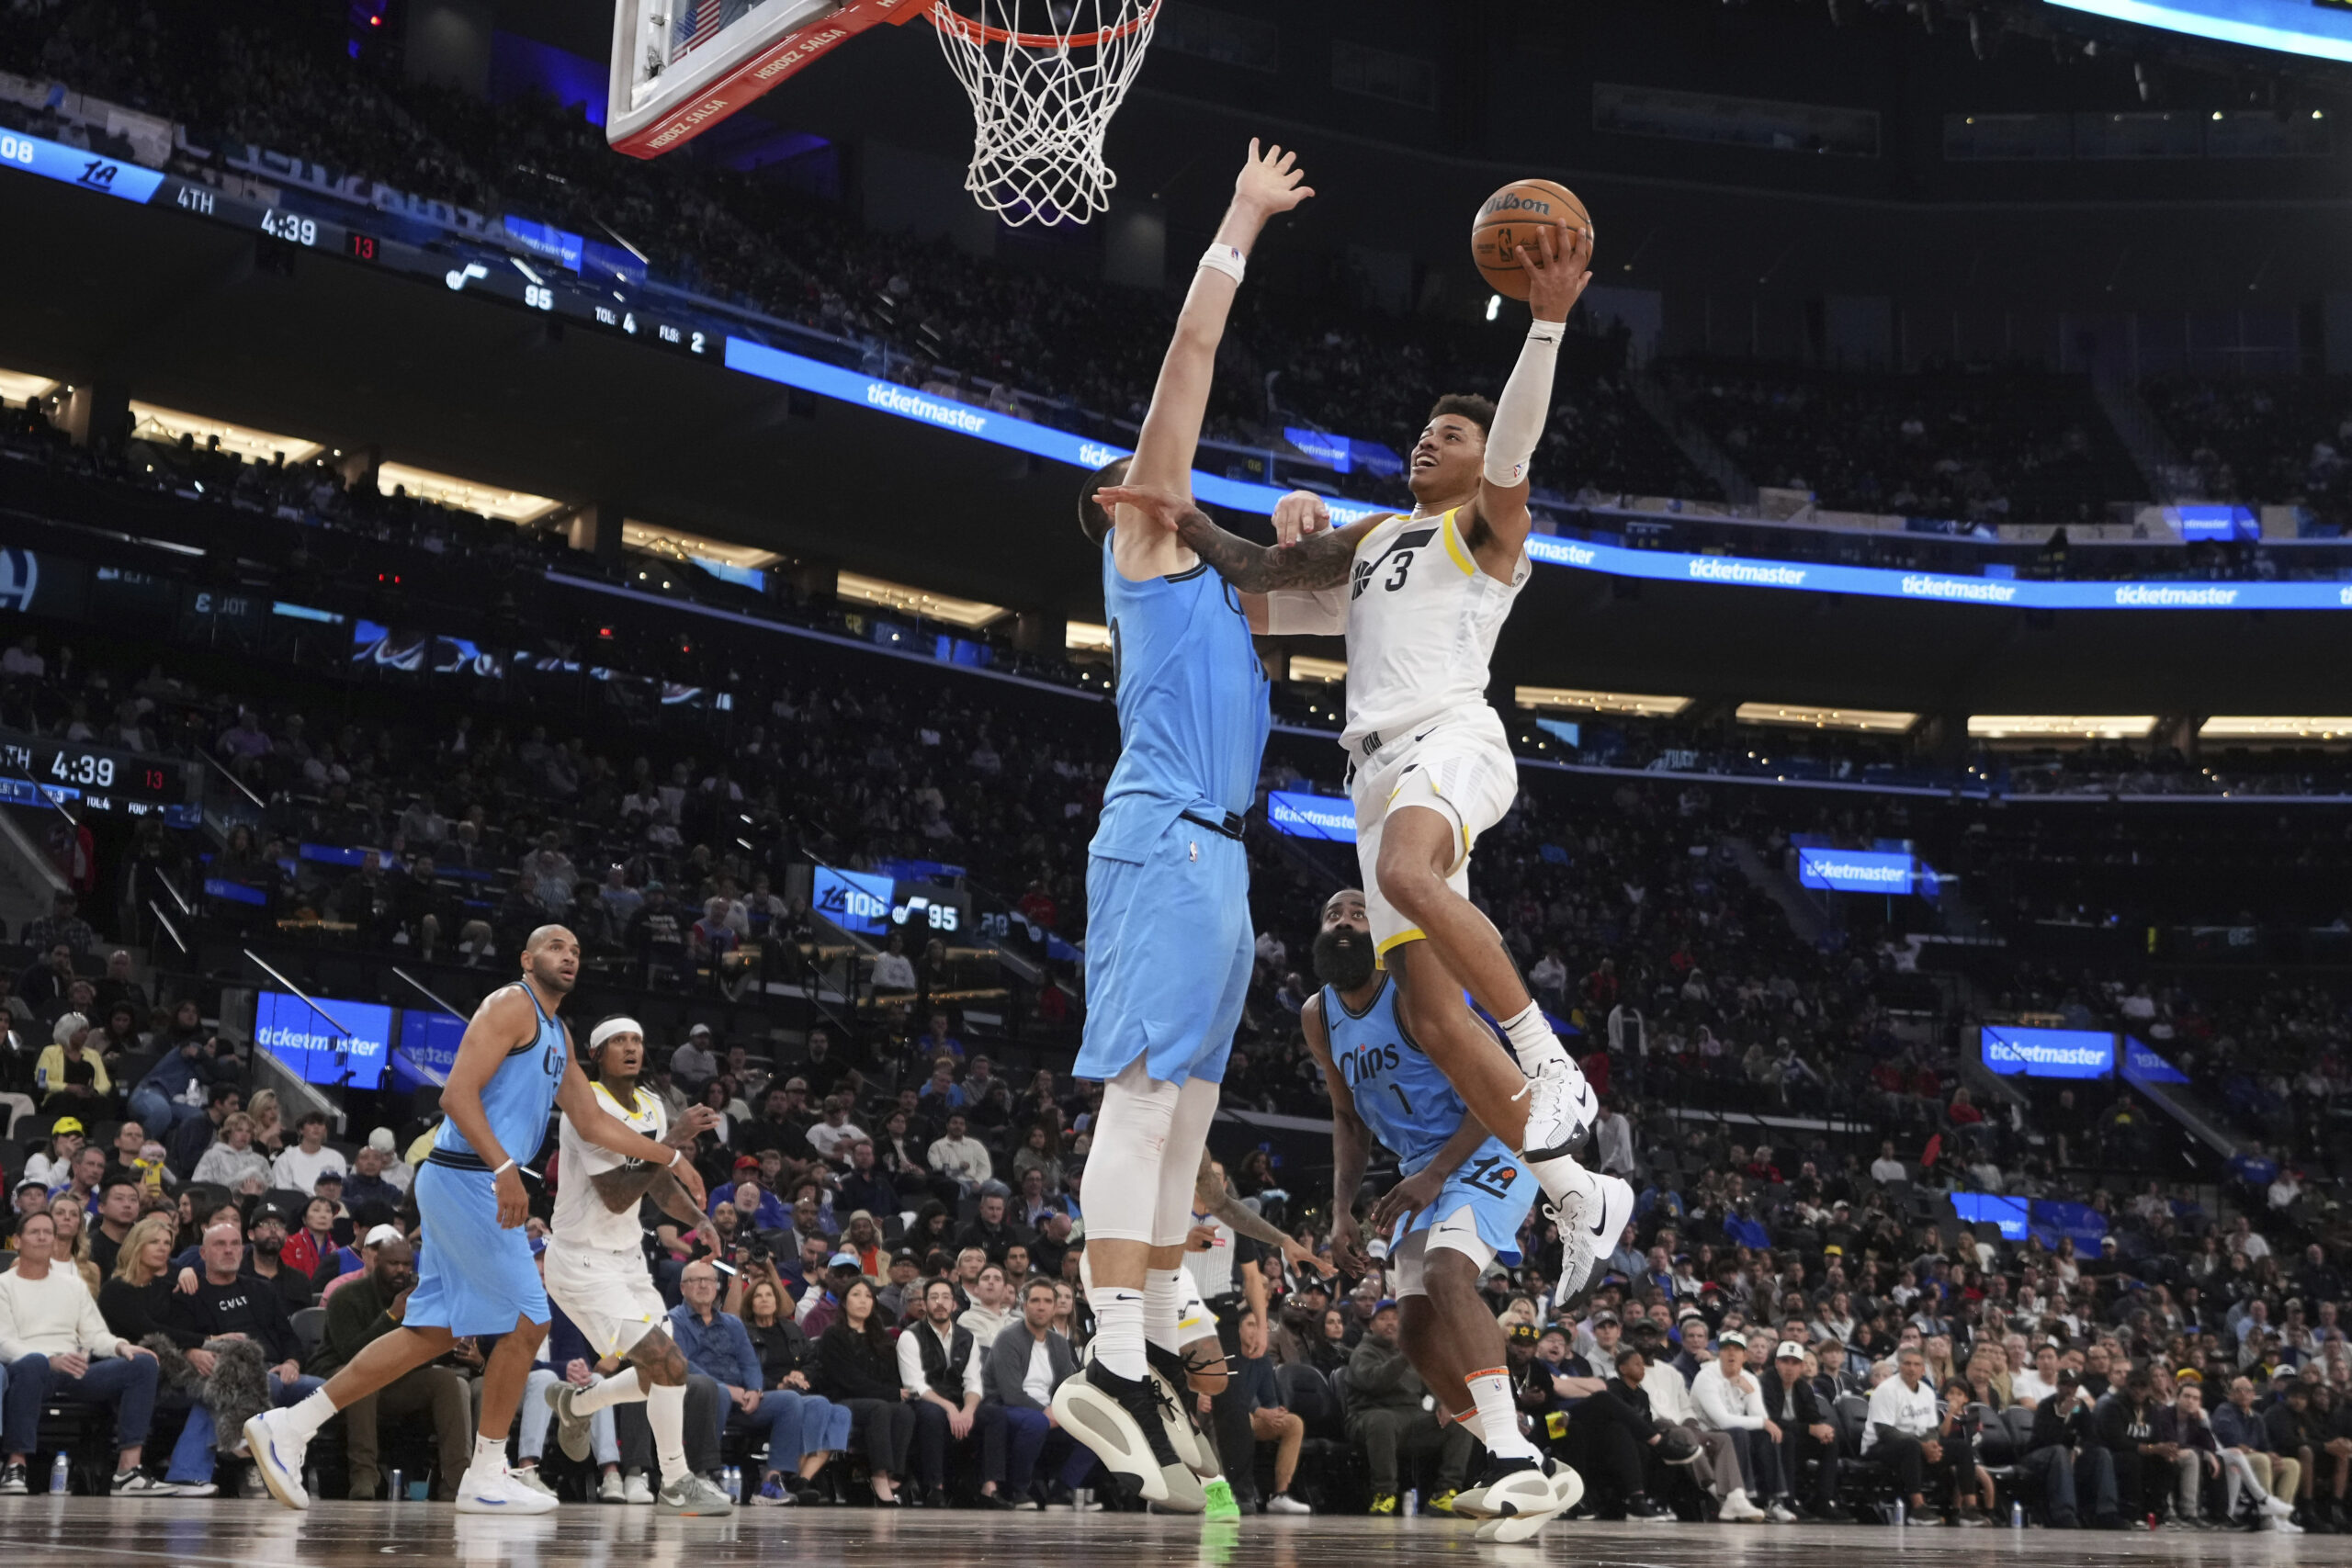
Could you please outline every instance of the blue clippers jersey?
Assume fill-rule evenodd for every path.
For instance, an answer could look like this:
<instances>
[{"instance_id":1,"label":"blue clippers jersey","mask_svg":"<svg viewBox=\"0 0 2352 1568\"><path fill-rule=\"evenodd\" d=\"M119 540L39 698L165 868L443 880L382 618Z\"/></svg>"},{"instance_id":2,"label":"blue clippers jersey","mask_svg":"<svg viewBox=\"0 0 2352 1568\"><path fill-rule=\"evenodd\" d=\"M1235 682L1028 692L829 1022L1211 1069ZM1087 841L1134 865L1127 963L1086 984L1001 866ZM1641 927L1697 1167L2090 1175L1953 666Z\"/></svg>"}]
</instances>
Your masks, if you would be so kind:
<instances>
[{"instance_id":1,"label":"blue clippers jersey","mask_svg":"<svg viewBox=\"0 0 2352 1568\"><path fill-rule=\"evenodd\" d=\"M1351 1014L1334 987L1324 986L1322 1015L1334 1061L1351 1092L1356 1111L1380 1143L1397 1156L1403 1175L1418 1172L1453 1136L1467 1113L1466 1107L1443 1073L1406 1039L1396 1017L1396 986L1384 975L1380 993L1361 1017Z\"/></svg>"},{"instance_id":2,"label":"blue clippers jersey","mask_svg":"<svg viewBox=\"0 0 2352 1568\"><path fill-rule=\"evenodd\" d=\"M512 1048L481 1089L481 1101L491 1129L508 1156L522 1164L530 1160L542 1145L569 1056L564 1026L542 1008L527 986L523 988L539 1017L539 1029L531 1042ZM479 1157L451 1120L445 1120L435 1134L435 1148Z\"/></svg>"},{"instance_id":3,"label":"blue clippers jersey","mask_svg":"<svg viewBox=\"0 0 2352 1568\"><path fill-rule=\"evenodd\" d=\"M1270 725L1269 689L1238 594L1204 563L1182 574L1132 582L1117 572L1108 535L1102 547L1103 592L1114 651L1121 754L1108 784L1093 852L1137 862L1180 812L1244 813L1252 806Z\"/></svg>"}]
</instances>

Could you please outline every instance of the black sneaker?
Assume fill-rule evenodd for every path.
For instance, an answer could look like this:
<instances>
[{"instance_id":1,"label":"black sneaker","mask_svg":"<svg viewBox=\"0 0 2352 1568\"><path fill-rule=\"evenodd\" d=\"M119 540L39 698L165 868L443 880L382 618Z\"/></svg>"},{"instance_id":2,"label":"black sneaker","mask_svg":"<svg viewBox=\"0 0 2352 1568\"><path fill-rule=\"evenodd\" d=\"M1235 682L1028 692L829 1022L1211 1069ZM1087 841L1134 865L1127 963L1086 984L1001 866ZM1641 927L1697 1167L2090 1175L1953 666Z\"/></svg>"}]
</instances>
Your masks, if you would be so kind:
<instances>
[{"instance_id":1,"label":"black sneaker","mask_svg":"<svg viewBox=\"0 0 2352 1568\"><path fill-rule=\"evenodd\" d=\"M1001 1493L991 1494L980 1494L975 1499L973 1506L976 1509L992 1511L1012 1511L1017 1506L1013 1500Z\"/></svg>"},{"instance_id":2,"label":"black sneaker","mask_svg":"<svg viewBox=\"0 0 2352 1568\"><path fill-rule=\"evenodd\" d=\"M19 1462L12 1462L0 1469L0 1495L26 1495L28 1492L26 1464Z\"/></svg>"},{"instance_id":3,"label":"black sneaker","mask_svg":"<svg viewBox=\"0 0 2352 1568\"><path fill-rule=\"evenodd\" d=\"M1673 1522L1677 1517L1672 1510L1643 1493L1636 1493L1626 1499L1625 1517L1629 1522L1648 1523Z\"/></svg>"}]
</instances>

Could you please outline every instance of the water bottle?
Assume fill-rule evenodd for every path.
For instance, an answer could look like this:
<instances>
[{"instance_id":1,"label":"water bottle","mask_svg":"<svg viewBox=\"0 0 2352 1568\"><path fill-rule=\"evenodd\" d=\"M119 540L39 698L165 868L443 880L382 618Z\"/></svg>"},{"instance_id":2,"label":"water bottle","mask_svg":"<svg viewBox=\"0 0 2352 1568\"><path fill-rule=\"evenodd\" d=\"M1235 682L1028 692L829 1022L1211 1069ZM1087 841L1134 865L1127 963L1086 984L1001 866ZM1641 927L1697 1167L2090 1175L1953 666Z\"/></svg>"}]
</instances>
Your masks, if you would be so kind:
<instances>
[{"instance_id":1,"label":"water bottle","mask_svg":"<svg viewBox=\"0 0 2352 1568\"><path fill-rule=\"evenodd\" d=\"M55 1454L51 1469L50 1491L52 1495L62 1496L69 1495L71 1483L71 1468L68 1453L64 1450L59 1450Z\"/></svg>"},{"instance_id":2,"label":"water bottle","mask_svg":"<svg viewBox=\"0 0 2352 1568\"><path fill-rule=\"evenodd\" d=\"M740 1466L727 1465L724 1472L724 1487L730 1499L739 1503L741 1499L741 1472Z\"/></svg>"},{"instance_id":3,"label":"water bottle","mask_svg":"<svg viewBox=\"0 0 2352 1568\"><path fill-rule=\"evenodd\" d=\"M1401 1516L1407 1517L1417 1517L1419 1510L1419 1494L1417 1488L1408 1488L1403 1495L1400 1510Z\"/></svg>"},{"instance_id":4,"label":"water bottle","mask_svg":"<svg viewBox=\"0 0 2352 1568\"><path fill-rule=\"evenodd\" d=\"M390 1471L388 1496L390 1502L400 1503L407 1501L403 1472L399 1468Z\"/></svg>"},{"instance_id":5,"label":"water bottle","mask_svg":"<svg viewBox=\"0 0 2352 1568\"><path fill-rule=\"evenodd\" d=\"M1898 1528L1906 1524L1905 1500L1898 1495L1894 1503L1894 1522Z\"/></svg>"},{"instance_id":6,"label":"water bottle","mask_svg":"<svg viewBox=\"0 0 2352 1568\"><path fill-rule=\"evenodd\" d=\"M2023 1529L2026 1524L2025 1516L2021 1501L2013 1500L2010 1519L2010 1527L2014 1529Z\"/></svg>"}]
</instances>

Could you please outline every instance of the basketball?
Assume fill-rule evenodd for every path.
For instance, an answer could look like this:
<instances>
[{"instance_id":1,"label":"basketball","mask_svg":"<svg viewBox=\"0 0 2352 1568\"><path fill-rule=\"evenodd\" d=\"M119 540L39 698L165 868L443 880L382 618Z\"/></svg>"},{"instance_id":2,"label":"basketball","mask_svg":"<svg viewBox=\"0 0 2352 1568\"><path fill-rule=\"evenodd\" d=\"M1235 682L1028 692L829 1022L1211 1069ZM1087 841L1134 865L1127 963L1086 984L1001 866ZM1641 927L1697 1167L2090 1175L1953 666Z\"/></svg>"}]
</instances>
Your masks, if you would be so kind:
<instances>
[{"instance_id":1,"label":"basketball","mask_svg":"<svg viewBox=\"0 0 2352 1568\"><path fill-rule=\"evenodd\" d=\"M1473 229L1473 257L1477 269L1494 291L1521 301L1529 297L1529 278L1514 254L1515 246L1537 244L1535 231L1544 224L1567 229L1581 234L1588 261L1595 240L1593 225L1581 199L1560 184L1544 179L1523 179L1508 184L1481 203Z\"/></svg>"}]
</instances>

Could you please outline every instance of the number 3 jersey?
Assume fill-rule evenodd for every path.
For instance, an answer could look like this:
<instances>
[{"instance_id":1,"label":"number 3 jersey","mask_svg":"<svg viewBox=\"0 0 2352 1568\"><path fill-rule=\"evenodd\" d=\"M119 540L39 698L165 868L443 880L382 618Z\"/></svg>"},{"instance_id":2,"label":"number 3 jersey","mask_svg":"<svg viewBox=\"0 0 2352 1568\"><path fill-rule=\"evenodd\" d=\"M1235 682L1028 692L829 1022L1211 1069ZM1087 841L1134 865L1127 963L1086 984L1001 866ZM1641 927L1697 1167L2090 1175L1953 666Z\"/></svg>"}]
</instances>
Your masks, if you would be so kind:
<instances>
[{"instance_id":1,"label":"number 3 jersey","mask_svg":"<svg viewBox=\"0 0 2352 1568\"><path fill-rule=\"evenodd\" d=\"M1481 570L1462 533L1458 509L1437 518L1394 516L1377 525L1360 541L1353 559L1347 613L1347 722L1340 742L1359 755L1367 738L1389 736L1430 718L1476 709L1492 713L1486 701L1492 653L1501 627L1532 569L1523 550L1507 583Z\"/></svg>"}]
</instances>

